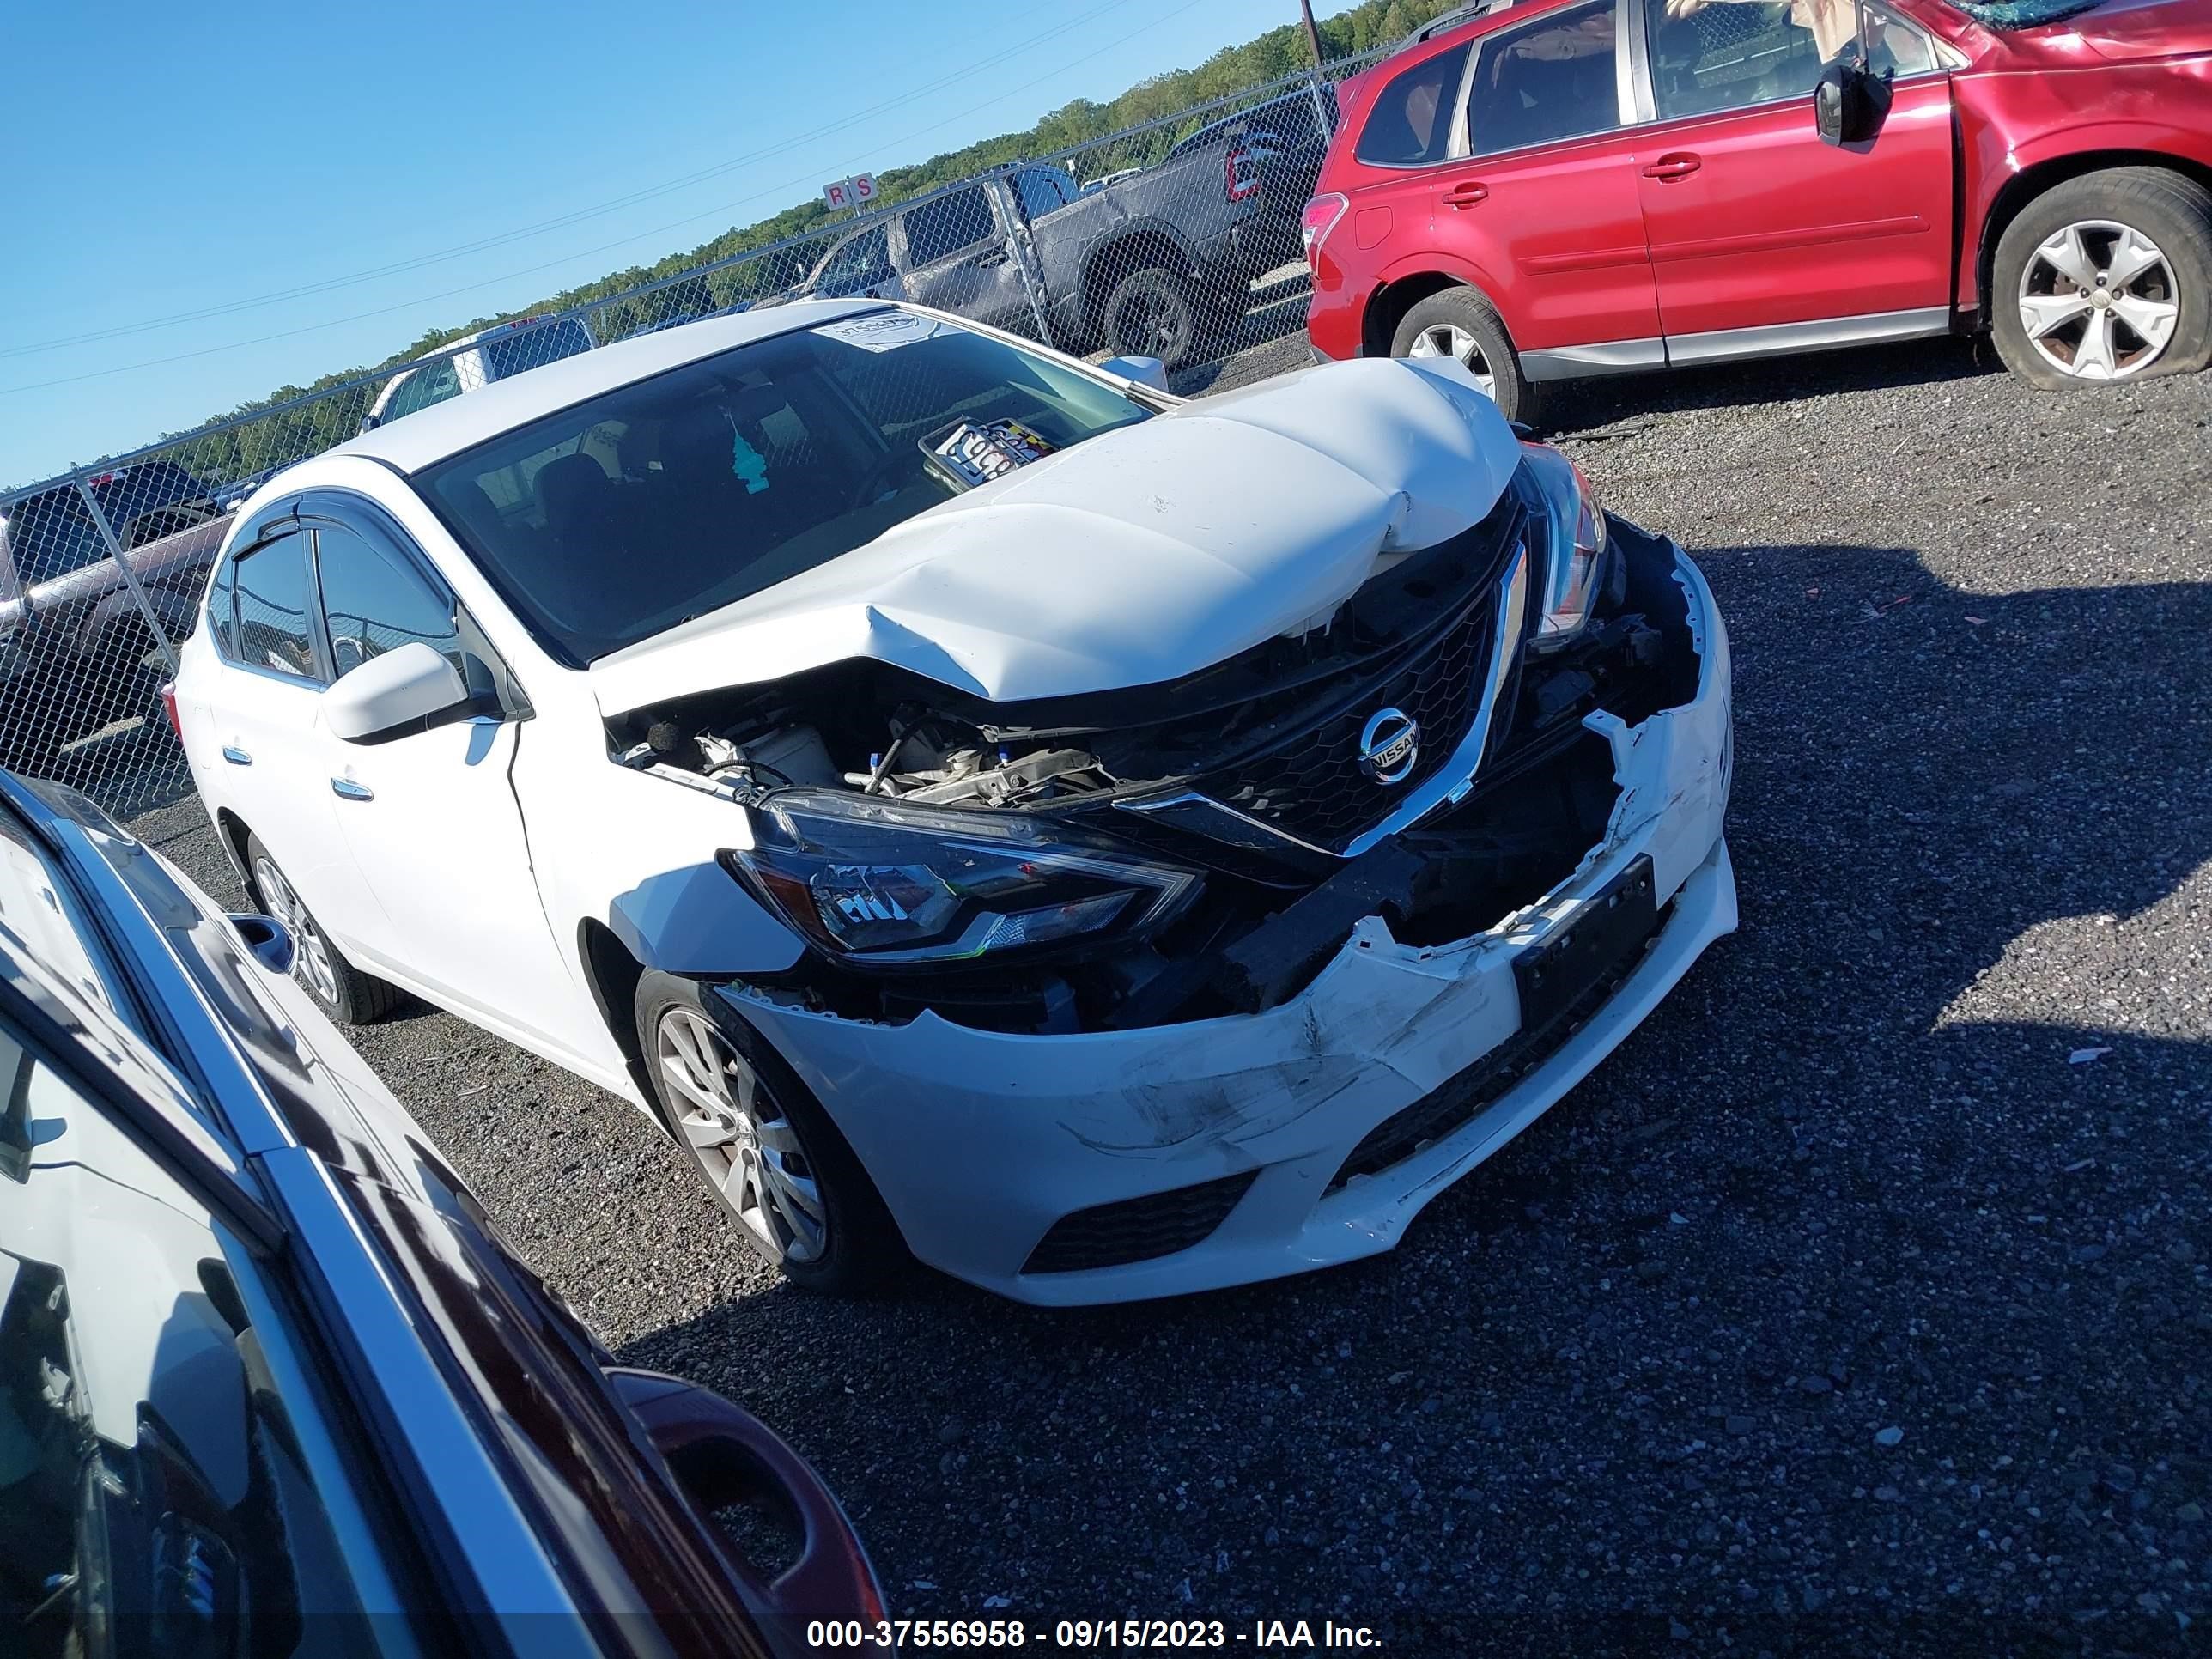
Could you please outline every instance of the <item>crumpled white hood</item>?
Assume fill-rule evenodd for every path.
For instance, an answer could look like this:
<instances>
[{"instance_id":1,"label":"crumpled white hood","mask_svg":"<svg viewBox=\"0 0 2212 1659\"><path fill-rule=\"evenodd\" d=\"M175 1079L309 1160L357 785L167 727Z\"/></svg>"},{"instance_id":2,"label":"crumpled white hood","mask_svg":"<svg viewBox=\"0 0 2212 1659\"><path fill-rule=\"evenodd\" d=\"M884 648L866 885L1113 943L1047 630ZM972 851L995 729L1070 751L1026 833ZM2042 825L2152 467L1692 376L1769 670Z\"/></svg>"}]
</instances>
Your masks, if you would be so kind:
<instances>
[{"instance_id":1,"label":"crumpled white hood","mask_svg":"<svg viewBox=\"0 0 2212 1659\"><path fill-rule=\"evenodd\" d=\"M604 711L613 714L698 690L769 680L840 659L872 657L996 702L1060 696L1153 684L1193 672L1327 614L1363 584L1382 553L1429 546L1472 526L1494 505L1520 462L1519 443L1496 408L1455 362L1370 360L1320 366L1200 401L1088 441L928 510L840 558L596 662L589 672Z\"/></svg>"}]
</instances>

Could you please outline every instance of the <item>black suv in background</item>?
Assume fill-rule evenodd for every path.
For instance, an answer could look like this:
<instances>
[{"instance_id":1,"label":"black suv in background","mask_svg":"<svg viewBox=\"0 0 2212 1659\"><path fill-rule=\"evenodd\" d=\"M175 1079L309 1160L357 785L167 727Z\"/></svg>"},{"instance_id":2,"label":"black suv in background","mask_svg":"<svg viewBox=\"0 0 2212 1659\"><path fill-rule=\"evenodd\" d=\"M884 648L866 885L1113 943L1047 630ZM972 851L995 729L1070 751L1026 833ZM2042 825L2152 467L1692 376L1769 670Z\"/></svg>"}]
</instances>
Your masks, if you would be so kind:
<instances>
[{"instance_id":1,"label":"black suv in background","mask_svg":"<svg viewBox=\"0 0 2212 1659\"><path fill-rule=\"evenodd\" d=\"M772 1431L722 1398L671 1377L619 1367L502 1240L435 1147L285 974L294 939L269 917L228 917L80 795L0 774L0 1650L14 1659L283 1659L362 1655L792 1656L811 1651L811 1620L879 1621L883 1599L859 1540L817 1476ZM764 1571L711 1517L725 1509L763 1511L799 1538L793 1565Z\"/></svg>"},{"instance_id":2,"label":"black suv in background","mask_svg":"<svg viewBox=\"0 0 2212 1659\"><path fill-rule=\"evenodd\" d=\"M0 502L0 763L33 771L46 770L61 748L128 714L149 715L167 663L88 506L72 483ZM189 629L206 575L229 520L216 508L215 489L173 462L157 460L113 469L87 480L91 492L118 538L162 630L173 641Z\"/></svg>"},{"instance_id":3,"label":"black suv in background","mask_svg":"<svg viewBox=\"0 0 2212 1659\"><path fill-rule=\"evenodd\" d=\"M1087 191L1062 167L1029 164L935 192L881 215L833 244L802 285L781 299L866 297L904 299L1035 337L1037 306L1023 265L1033 260L1053 344L1066 351L1158 357L1171 370L1223 348L1248 310L1253 278L1301 258L1299 223L1335 123L1333 91L1300 91L1209 125L1176 143L1160 162Z\"/></svg>"}]
</instances>

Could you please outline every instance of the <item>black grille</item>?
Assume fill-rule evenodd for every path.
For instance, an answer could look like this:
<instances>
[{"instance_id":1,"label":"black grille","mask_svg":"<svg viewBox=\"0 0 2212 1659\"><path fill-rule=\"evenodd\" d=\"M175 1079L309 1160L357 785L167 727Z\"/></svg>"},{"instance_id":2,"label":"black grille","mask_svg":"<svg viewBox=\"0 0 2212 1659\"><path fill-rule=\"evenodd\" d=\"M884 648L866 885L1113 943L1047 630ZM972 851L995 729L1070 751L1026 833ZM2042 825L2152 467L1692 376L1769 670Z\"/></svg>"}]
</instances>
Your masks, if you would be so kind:
<instances>
[{"instance_id":1,"label":"black grille","mask_svg":"<svg viewBox=\"0 0 2212 1659\"><path fill-rule=\"evenodd\" d=\"M1386 1119L1361 1140L1333 1177L1328 1190L1334 1193L1356 1176L1377 1174L1465 1126L1556 1052L1591 1018L1642 962L1659 937L1672 905L1655 914L1650 928L1583 990L1539 1027L1522 1030L1437 1090Z\"/></svg>"},{"instance_id":2,"label":"black grille","mask_svg":"<svg viewBox=\"0 0 2212 1659\"><path fill-rule=\"evenodd\" d=\"M1334 714L1263 755L1200 781L1201 793L1316 848L1336 853L1394 811L1407 790L1434 775L1468 733L1478 713L1478 694L1490 656L1493 608L1486 596L1449 628ZM1362 732L1369 718L1386 708L1395 708L1415 720L1419 729L1418 760L1413 774L1395 785L1381 785L1361 771L1359 762Z\"/></svg>"},{"instance_id":3,"label":"black grille","mask_svg":"<svg viewBox=\"0 0 2212 1659\"><path fill-rule=\"evenodd\" d=\"M1026 1274L1074 1272L1112 1267L1169 1255L1197 1244L1212 1234L1257 1177L1255 1170L1194 1186L1081 1210L1060 1218L1034 1249L1021 1271Z\"/></svg>"}]
</instances>

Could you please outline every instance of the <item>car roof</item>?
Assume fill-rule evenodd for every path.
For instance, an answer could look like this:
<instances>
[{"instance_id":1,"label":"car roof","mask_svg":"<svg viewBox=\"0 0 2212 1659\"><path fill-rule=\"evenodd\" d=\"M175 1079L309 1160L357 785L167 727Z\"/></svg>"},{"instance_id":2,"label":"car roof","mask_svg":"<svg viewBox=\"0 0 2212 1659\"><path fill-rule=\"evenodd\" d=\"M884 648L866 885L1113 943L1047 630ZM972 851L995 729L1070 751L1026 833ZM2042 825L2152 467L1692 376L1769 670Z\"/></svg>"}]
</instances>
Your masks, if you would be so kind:
<instances>
[{"instance_id":1,"label":"car roof","mask_svg":"<svg viewBox=\"0 0 2212 1659\"><path fill-rule=\"evenodd\" d=\"M622 387L744 344L847 316L886 308L882 301L811 301L702 320L689 326L640 336L551 362L410 414L324 452L326 457L360 455L410 474L544 416Z\"/></svg>"}]
</instances>

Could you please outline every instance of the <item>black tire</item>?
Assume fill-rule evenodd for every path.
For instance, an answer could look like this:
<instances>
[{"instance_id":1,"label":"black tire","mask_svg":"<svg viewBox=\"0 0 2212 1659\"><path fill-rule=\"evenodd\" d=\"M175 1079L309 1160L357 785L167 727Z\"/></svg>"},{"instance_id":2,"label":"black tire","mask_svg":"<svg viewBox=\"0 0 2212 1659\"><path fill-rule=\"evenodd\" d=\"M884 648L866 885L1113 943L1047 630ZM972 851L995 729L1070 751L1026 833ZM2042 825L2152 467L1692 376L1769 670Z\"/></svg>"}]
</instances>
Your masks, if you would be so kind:
<instances>
[{"instance_id":1,"label":"black tire","mask_svg":"<svg viewBox=\"0 0 2212 1659\"><path fill-rule=\"evenodd\" d=\"M693 980L649 969L640 979L635 999L635 1031L663 1125L692 1160L708 1189L753 1251L796 1286L827 1294L852 1296L879 1288L909 1259L902 1239L870 1177L810 1090L769 1043L720 999ZM680 1092L663 1063L664 1020L676 1026L679 1066L702 1020L728 1050L706 1056L720 1062L726 1100L750 1099L750 1121L739 1130L733 1114L715 1114ZM811 1210L793 1198L794 1176L817 1200ZM726 1136L718 1144L702 1146L686 1121L702 1133L718 1130ZM748 1155L752 1165L738 1175L736 1194L726 1189L731 1172ZM809 1221L818 1224L818 1237L808 1237Z\"/></svg>"},{"instance_id":2,"label":"black tire","mask_svg":"<svg viewBox=\"0 0 2212 1659\"><path fill-rule=\"evenodd\" d=\"M1101 340L1111 355L1157 357L1171 373L1194 359L1204 332L1203 313L1185 276L1163 267L1147 267L1126 275L1110 291L1101 313Z\"/></svg>"},{"instance_id":3,"label":"black tire","mask_svg":"<svg viewBox=\"0 0 2212 1659\"><path fill-rule=\"evenodd\" d=\"M1988 298L1994 343L2011 372L2043 390L2063 390L2201 370L2212 362L2212 191L2185 175L2155 167L2130 167L2087 174L2061 183L2030 202L2006 228L1994 254ZM2106 323L2098 313L2118 314L2100 296L2111 291L2101 270L2089 296L2097 309L2057 325L2043 336L2051 356L2038 346L2022 315L2023 281L2030 295L2064 302L2069 297L2065 276L2039 252L2046 242L2078 225L2124 228L2148 240L2164 257L2163 264L2130 279L2124 290L2136 299L2178 306L2173 328L2162 345L2134 331L2124 318ZM2079 373L2071 367L2094 320L2112 331L2112 355L2120 374ZM2093 231L2083 240L2089 267L2115 246L2106 232Z\"/></svg>"},{"instance_id":4,"label":"black tire","mask_svg":"<svg viewBox=\"0 0 2212 1659\"><path fill-rule=\"evenodd\" d=\"M365 1025L385 1020L401 1006L405 995L397 987L356 969L326 936L258 836L248 834L246 859L251 896L263 911L284 923L293 934L295 947L294 978L330 1018L342 1024Z\"/></svg>"},{"instance_id":5,"label":"black tire","mask_svg":"<svg viewBox=\"0 0 2212 1659\"><path fill-rule=\"evenodd\" d=\"M1454 331L1469 339L1473 356L1455 352L1479 377L1488 376L1492 399L1508 421L1529 422L1534 418L1534 397L1512 342L1497 311L1478 291L1468 287L1452 287L1414 303L1401 321L1392 340L1393 357L1446 354L1416 350L1425 337L1438 342L1442 331Z\"/></svg>"}]
</instances>

